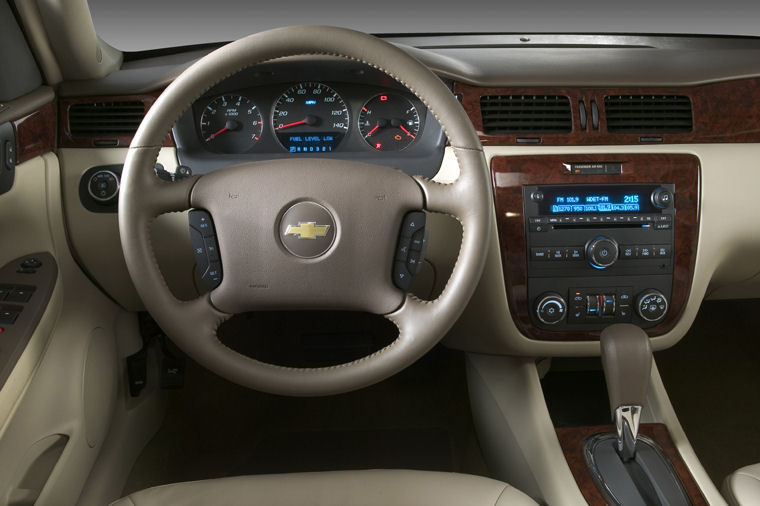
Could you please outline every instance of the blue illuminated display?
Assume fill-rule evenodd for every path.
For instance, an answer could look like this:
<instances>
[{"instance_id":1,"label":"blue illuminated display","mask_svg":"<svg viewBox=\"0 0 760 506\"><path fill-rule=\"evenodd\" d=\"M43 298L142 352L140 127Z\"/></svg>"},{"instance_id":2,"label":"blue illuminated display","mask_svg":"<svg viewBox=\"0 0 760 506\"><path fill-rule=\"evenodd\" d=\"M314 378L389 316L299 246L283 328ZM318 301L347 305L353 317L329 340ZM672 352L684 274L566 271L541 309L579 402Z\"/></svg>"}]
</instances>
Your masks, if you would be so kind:
<instances>
[{"instance_id":1,"label":"blue illuminated display","mask_svg":"<svg viewBox=\"0 0 760 506\"><path fill-rule=\"evenodd\" d=\"M549 209L551 213L571 213L575 214L582 213L602 213L625 212L637 212L641 211L640 194L625 194L621 195L599 194L587 194L585 195L556 195L552 201Z\"/></svg>"},{"instance_id":2,"label":"blue illuminated display","mask_svg":"<svg viewBox=\"0 0 760 506\"><path fill-rule=\"evenodd\" d=\"M343 135L341 134L293 134L295 135L281 136L281 140L290 153L323 153L332 152L334 147L338 145Z\"/></svg>"},{"instance_id":3,"label":"blue illuminated display","mask_svg":"<svg viewBox=\"0 0 760 506\"><path fill-rule=\"evenodd\" d=\"M317 103L316 99L308 99L305 101L305 105L316 105Z\"/></svg>"}]
</instances>

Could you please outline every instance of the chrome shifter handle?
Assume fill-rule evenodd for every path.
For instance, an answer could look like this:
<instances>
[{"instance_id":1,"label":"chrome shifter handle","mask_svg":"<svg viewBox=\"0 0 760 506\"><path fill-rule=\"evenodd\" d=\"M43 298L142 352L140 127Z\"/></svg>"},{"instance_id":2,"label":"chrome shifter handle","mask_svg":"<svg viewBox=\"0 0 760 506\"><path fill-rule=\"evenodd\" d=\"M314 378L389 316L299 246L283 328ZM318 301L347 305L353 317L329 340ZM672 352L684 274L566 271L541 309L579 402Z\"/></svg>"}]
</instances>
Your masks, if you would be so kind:
<instances>
[{"instance_id":1,"label":"chrome shifter handle","mask_svg":"<svg viewBox=\"0 0 760 506\"><path fill-rule=\"evenodd\" d=\"M602 363L607 384L612 417L615 422L618 437L617 450L622 460L629 461L635 456L635 448L642 406L644 405L650 377L652 358L651 348L648 336L641 328L631 324L616 324L603 329L600 340Z\"/></svg>"}]
</instances>

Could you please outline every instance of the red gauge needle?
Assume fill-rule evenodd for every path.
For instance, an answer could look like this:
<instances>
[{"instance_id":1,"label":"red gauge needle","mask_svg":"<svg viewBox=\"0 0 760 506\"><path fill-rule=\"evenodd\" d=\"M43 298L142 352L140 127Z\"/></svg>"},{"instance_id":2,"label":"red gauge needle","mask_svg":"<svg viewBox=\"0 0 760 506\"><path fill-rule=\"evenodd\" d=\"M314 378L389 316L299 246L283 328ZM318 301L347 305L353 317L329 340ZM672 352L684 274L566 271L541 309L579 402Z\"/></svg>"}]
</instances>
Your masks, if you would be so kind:
<instances>
[{"instance_id":1,"label":"red gauge needle","mask_svg":"<svg viewBox=\"0 0 760 506\"><path fill-rule=\"evenodd\" d=\"M217 136L224 132L228 130L227 126L225 126L217 132L211 135L205 139L205 142L208 142L213 139Z\"/></svg>"},{"instance_id":2,"label":"red gauge needle","mask_svg":"<svg viewBox=\"0 0 760 506\"><path fill-rule=\"evenodd\" d=\"M299 121L291 123L278 126L277 129L283 129L298 125L304 124L308 121L304 120L300 120L302 121Z\"/></svg>"},{"instance_id":3,"label":"red gauge needle","mask_svg":"<svg viewBox=\"0 0 760 506\"><path fill-rule=\"evenodd\" d=\"M380 128L380 125L378 124L366 134L365 137L366 138L370 136L377 130Z\"/></svg>"},{"instance_id":4,"label":"red gauge needle","mask_svg":"<svg viewBox=\"0 0 760 506\"><path fill-rule=\"evenodd\" d=\"M408 131L403 125L399 125L399 128L409 136L413 139L416 137Z\"/></svg>"}]
</instances>

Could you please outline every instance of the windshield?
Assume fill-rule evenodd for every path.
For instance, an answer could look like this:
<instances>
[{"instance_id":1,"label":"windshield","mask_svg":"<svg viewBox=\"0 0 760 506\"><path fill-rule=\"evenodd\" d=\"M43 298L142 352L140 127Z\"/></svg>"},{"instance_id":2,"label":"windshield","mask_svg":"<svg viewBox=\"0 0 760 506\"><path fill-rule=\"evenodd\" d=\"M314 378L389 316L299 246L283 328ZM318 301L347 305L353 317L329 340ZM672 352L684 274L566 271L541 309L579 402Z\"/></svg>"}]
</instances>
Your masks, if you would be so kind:
<instances>
[{"instance_id":1,"label":"windshield","mask_svg":"<svg viewBox=\"0 0 760 506\"><path fill-rule=\"evenodd\" d=\"M300 24L341 26L375 34L475 33L599 33L744 35L760 36L760 2L752 0L693 0L689 1L645 0L630 2L603 0L539 0L525 1L463 0L455 3L442 0L385 0L381 1L341 0L337 1L273 0L269 2L241 0L88 0L96 30L103 40L122 51L138 51L161 48L229 41L270 28Z\"/></svg>"}]
</instances>

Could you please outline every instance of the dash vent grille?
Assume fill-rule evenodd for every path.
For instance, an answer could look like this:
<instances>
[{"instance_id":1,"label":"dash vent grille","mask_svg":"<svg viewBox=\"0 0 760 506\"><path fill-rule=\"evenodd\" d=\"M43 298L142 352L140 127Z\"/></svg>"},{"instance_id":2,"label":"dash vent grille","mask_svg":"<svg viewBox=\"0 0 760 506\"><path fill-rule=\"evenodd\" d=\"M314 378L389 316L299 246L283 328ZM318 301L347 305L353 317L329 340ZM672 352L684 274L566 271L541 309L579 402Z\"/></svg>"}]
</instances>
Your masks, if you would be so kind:
<instances>
[{"instance_id":1,"label":"dash vent grille","mask_svg":"<svg viewBox=\"0 0 760 506\"><path fill-rule=\"evenodd\" d=\"M569 98L564 96L542 95L491 95L480 97L480 102L484 134L509 134L522 133L526 134L555 133L566 133L572 131L572 118Z\"/></svg>"},{"instance_id":2,"label":"dash vent grille","mask_svg":"<svg viewBox=\"0 0 760 506\"><path fill-rule=\"evenodd\" d=\"M615 133L670 133L689 132L693 129L692 108L690 98L686 96L664 95L657 95L625 96L605 96L605 111L608 131Z\"/></svg>"},{"instance_id":3,"label":"dash vent grille","mask_svg":"<svg viewBox=\"0 0 760 506\"><path fill-rule=\"evenodd\" d=\"M73 137L100 137L133 136L145 115L145 104L140 101L129 101L127 102L105 102L72 104L69 109L69 129Z\"/></svg>"}]
</instances>

